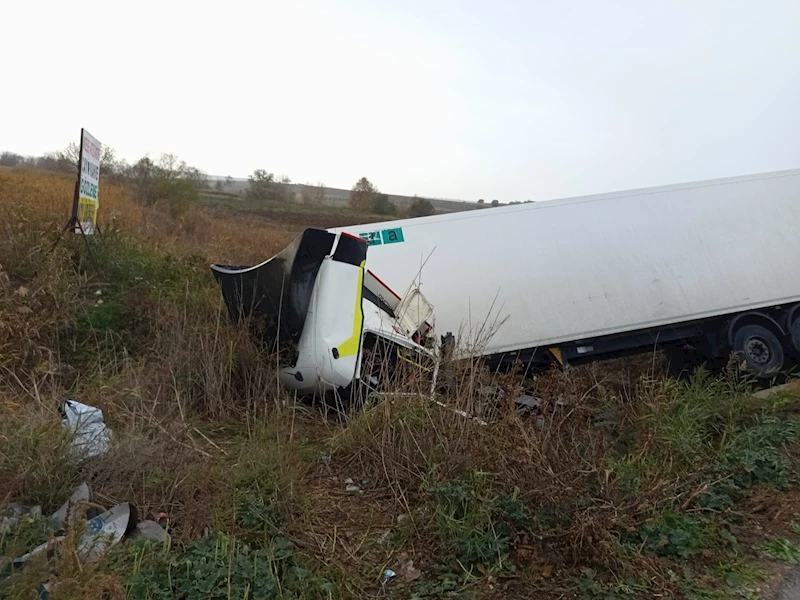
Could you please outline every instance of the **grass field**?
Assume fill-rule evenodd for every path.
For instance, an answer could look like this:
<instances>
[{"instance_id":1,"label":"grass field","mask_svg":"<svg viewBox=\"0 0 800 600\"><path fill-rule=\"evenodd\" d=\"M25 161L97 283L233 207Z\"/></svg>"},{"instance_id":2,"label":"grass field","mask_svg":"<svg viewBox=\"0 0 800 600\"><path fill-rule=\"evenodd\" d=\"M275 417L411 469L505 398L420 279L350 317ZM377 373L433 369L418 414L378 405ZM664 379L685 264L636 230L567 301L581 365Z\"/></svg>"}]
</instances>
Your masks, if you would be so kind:
<instances>
[{"instance_id":1,"label":"grass field","mask_svg":"<svg viewBox=\"0 0 800 600\"><path fill-rule=\"evenodd\" d=\"M635 598L769 598L771 577L800 558L800 492L798 486L798 396L789 390L759 401L734 374L716 378L702 372L681 383L662 377L650 356L551 373L537 380L540 410L524 413L503 399L516 395L523 384L512 374L492 380L480 366L460 365L448 374L452 384L442 407L422 397L399 394L373 402L342 420L294 399L277 385L273 360L228 322L208 263L255 264L283 248L303 227L342 224L358 215L265 207L250 212L234 206L198 206L176 215L163 206L140 207L124 190L105 183L101 190L101 234L87 241L68 234L53 248L68 214L73 182L57 175L0 169L0 208L5 216L0 237L0 504L17 500L52 513L81 481L89 481L99 505L134 502L142 519L166 512L173 541L168 549L134 541L120 544L99 562L82 564L74 557L79 524L72 525L59 551L5 577L5 563L52 535L45 520L30 518L0 536L0 597L31 598L41 581L53 582L52 598L576 598L615 600ZM66 397L100 407L115 437L111 452L86 462L74 459L56 407ZM461 417L451 407L481 415L486 424ZM491 382L506 395L489 397L481 390Z\"/></svg>"}]
</instances>

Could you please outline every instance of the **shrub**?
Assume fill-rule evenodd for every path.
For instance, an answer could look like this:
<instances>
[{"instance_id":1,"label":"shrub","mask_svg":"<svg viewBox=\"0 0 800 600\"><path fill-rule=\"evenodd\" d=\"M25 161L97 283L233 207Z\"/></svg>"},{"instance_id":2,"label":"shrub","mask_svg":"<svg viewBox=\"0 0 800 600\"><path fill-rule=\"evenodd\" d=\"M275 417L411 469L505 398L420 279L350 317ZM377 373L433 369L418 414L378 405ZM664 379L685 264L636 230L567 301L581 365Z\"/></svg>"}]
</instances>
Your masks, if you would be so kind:
<instances>
[{"instance_id":1,"label":"shrub","mask_svg":"<svg viewBox=\"0 0 800 600\"><path fill-rule=\"evenodd\" d=\"M389 200L388 194L379 193L375 195L372 208L373 212L380 215L397 215L397 208L395 204Z\"/></svg>"},{"instance_id":2,"label":"shrub","mask_svg":"<svg viewBox=\"0 0 800 600\"><path fill-rule=\"evenodd\" d=\"M424 198L415 197L410 206L408 212L408 216L411 218L427 216L435 214L436 211L432 203L428 200Z\"/></svg>"}]
</instances>

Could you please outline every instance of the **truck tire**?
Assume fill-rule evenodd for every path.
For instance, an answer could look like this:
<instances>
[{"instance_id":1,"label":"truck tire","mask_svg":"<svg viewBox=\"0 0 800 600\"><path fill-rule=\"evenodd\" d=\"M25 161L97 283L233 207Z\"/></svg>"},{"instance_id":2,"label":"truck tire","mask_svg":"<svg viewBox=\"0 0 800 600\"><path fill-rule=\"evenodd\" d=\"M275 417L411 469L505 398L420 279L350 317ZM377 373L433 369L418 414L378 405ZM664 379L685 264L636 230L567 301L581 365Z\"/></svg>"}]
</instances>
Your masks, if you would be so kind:
<instances>
[{"instance_id":1,"label":"truck tire","mask_svg":"<svg viewBox=\"0 0 800 600\"><path fill-rule=\"evenodd\" d=\"M760 378L769 377L781 370L784 364L785 356L783 347L778 337L770 330L760 325L750 324L739 328L735 333L733 340L733 350L738 359L742 361L746 371Z\"/></svg>"},{"instance_id":2,"label":"truck tire","mask_svg":"<svg viewBox=\"0 0 800 600\"><path fill-rule=\"evenodd\" d=\"M790 330L793 344L797 352L800 352L800 316L794 320L791 326Z\"/></svg>"}]
</instances>

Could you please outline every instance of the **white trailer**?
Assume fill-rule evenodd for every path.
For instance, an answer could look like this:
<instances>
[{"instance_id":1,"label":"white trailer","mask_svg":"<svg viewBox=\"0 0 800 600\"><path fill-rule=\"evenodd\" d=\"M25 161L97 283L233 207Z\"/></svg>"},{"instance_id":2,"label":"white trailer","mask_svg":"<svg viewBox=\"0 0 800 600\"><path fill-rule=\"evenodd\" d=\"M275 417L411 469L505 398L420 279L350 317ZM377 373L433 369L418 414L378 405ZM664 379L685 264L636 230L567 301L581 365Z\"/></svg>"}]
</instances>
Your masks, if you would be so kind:
<instances>
[{"instance_id":1,"label":"white trailer","mask_svg":"<svg viewBox=\"0 0 800 600\"><path fill-rule=\"evenodd\" d=\"M657 344L676 355L689 343L706 357L721 358L736 350L752 372L762 377L782 368L785 358L800 350L800 170L786 171L470 211L337 228L329 232L357 235L369 243L365 267L394 289L405 290L413 280L436 309L436 333L454 333L460 352L484 355L499 366L519 361L531 366L543 366L554 359L565 364L651 349Z\"/></svg>"}]
</instances>

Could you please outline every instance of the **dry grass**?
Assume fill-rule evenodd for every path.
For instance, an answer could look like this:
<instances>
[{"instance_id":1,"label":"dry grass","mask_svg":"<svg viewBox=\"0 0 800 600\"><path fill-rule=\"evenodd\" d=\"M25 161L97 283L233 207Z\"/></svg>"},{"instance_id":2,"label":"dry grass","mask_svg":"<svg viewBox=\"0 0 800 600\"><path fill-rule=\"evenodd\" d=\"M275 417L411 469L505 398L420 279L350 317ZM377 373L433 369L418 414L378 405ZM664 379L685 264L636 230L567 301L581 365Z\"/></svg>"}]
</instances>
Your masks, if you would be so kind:
<instances>
[{"instance_id":1,"label":"dry grass","mask_svg":"<svg viewBox=\"0 0 800 600\"><path fill-rule=\"evenodd\" d=\"M72 183L59 175L0 170L0 209L13 217L5 222L6 234L0 241L0 281L4 291L0 305L0 401L9 429L3 431L4 445L21 449L0 463L0 498L21 498L50 508L80 478L91 478L99 498L107 504L132 499L146 515L158 509L170 513L190 538L210 523L215 459L226 456L212 439L214 428L227 421L245 424L244 433L263 424L265 412L281 402L271 359L253 345L244 332L228 326L208 264L213 260L252 262L266 258L291 238L270 235L250 223L217 220L198 210L172 217L159 206L143 209L120 187L103 185L103 233L87 245L69 233L51 250L67 217ZM76 466L64 460L67 439L61 434L57 406L66 395L102 408L119 441L105 462ZM37 466L37 455L55 461ZM206 418L218 420L209 427Z\"/></svg>"},{"instance_id":2,"label":"dry grass","mask_svg":"<svg viewBox=\"0 0 800 600\"><path fill-rule=\"evenodd\" d=\"M103 187L100 225L102 229L111 231L121 229L156 247L184 255L197 255L209 260L239 264L255 263L267 258L283 248L297 234L297 227L289 228L279 223L253 222L252 218L241 216L221 218L197 208L190 208L181 214L171 215L166 206L145 207L140 205L122 188L112 183L105 183ZM31 259L42 257L42 250L50 246L67 220L71 206L74 181L68 176L30 171L0 169L0 207L8 217L3 223L4 252L11 252L15 256L14 265L31 265Z\"/></svg>"},{"instance_id":3,"label":"dry grass","mask_svg":"<svg viewBox=\"0 0 800 600\"><path fill-rule=\"evenodd\" d=\"M433 404L422 392L424 379L408 372L395 387L339 420L297 402L277 385L273 357L256 347L244 332L229 325L207 263L254 264L283 248L302 225L196 209L172 215L165 206L140 207L120 188L104 183L101 209L103 234L88 243L69 234L51 251L68 213L73 182L56 175L0 170L0 207L8 216L0 247L0 502L17 499L53 510L79 481L90 480L97 500L105 505L132 500L144 517L167 512L178 548L189 548L208 529L235 535L258 547L272 548L277 538L288 540L305 566L336 583L340 597L373 597L385 593L435 598L454 588L483 597L560 597L582 589L586 598L625 598L657 594L690 597L690 586L720 587L714 564L723 560L737 568L756 557L732 546L717 532L743 526L750 487L735 493L737 506L707 508L701 502L711 491L725 499L719 465L756 464L763 479L750 486L780 499L785 456L793 457L794 398L758 405L748 404L736 380L700 379L685 385L661 378L651 357L551 373L536 380L539 409L522 412L511 402L528 384L514 375L492 376L479 365L456 363L442 376L449 390ZM67 396L101 407L117 439L111 452L91 462L75 462L67 452L70 441L61 428L56 407ZM120 597L137 566L123 556L62 578L62 597ZM696 536L698 547L667 543L663 552L642 533L653 530L665 536ZM289 586L282 597L316 597L319 592ZM379 581L387 566L401 574L385 587ZM690 567L697 573L691 581L670 575ZM401 571L410 559L421 572Z\"/></svg>"}]
</instances>

